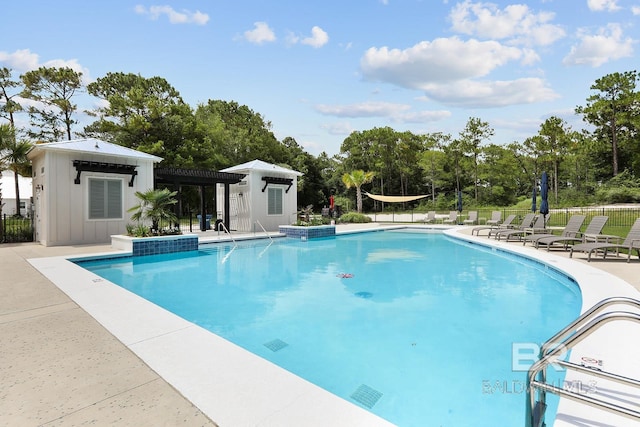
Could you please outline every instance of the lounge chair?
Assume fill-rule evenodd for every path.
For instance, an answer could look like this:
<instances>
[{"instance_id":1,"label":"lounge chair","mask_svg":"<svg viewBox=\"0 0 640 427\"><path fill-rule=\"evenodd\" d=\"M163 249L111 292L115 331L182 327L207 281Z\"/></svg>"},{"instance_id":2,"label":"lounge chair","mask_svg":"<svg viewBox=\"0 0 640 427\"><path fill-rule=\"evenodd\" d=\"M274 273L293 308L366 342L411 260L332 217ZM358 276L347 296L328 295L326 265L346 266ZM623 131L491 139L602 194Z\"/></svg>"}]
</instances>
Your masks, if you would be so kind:
<instances>
[{"instance_id":1,"label":"lounge chair","mask_svg":"<svg viewBox=\"0 0 640 427\"><path fill-rule=\"evenodd\" d=\"M538 240L535 242L536 249L545 244L548 252L552 245L560 243L562 244L564 250L567 250L569 244L579 243L583 243L589 240L597 240L597 236L601 234L603 228L608 220L608 216L594 216L583 233L577 233L574 237L565 236L545 237Z\"/></svg>"},{"instance_id":2,"label":"lounge chair","mask_svg":"<svg viewBox=\"0 0 640 427\"><path fill-rule=\"evenodd\" d=\"M478 212L476 211L469 211L468 218L463 220L463 224L473 224L471 225L477 224L478 218Z\"/></svg>"},{"instance_id":3,"label":"lounge chair","mask_svg":"<svg viewBox=\"0 0 640 427\"><path fill-rule=\"evenodd\" d=\"M479 232L485 230L508 229L514 228L513 222L517 216L515 214L511 214L506 218L504 222L496 224L493 224L489 226L484 226L474 227L472 230L472 234L480 235Z\"/></svg>"},{"instance_id":4,"label":"lounge chair","mask_svg":"<svg viewBox=\"0 0 640 427\"><path fill-rule=\"evenodd\" d=\"M573 245L570 250L570 257L572 257L574 251L577 252L584 252L588 254L587 260L590 262L592 253L599 251L603 251L603 259L605 259L607 254L610 249L616 249L616 256L620 249L625 249L628 251L627 262L630 262L632 252L635 249L639 259L640 259L640 217L634 223L623 242L616 243L610 242L590 242ZM622 239L619 236L618 239Z\"/></svg>"},{"instance_id":5,"label":"lounge chair","mask_svg":"<svg viewBox=\"0 0 640 427\"><path fill-rule=\"evenodd\" d=\"M500 224L502 217L502 212L500 211L493 211L490 219L486 221L486 225L490 225L495 226L499 224Z\"/></svg>"},{"instance_id":6,"label":"lounge chair","mask_svg":"<svg viewBox=\"0 0 640 427\"><path fill-rule=\"evenodd\" d=\"M449 217L443 220L443 224L448 223L455 224L457 223L457 219L458 213L457 211L450 211L449 216Z\"/></svg>"},{"instance_id":7,"label":"lounge chair","mask_svg":"<svg viewBox=\"0 0 640 427\"><path fill-rule=\"evenodd\" d=\"M537 241L544 238L552 237L575 237L579 233L583 223L586 217L585 215L572 215L569 219L561 234L557 235L550 233L535 233L524 236L523 241L524 246L528 241L533 242L537 248Z\"/></svg>"},{"instance_id":8,"label":"lounge chair","mask_svg":"<svg viewBox=\"0 0 640 427\"><path fill-rule=\"evenodd\" d=\"M504 230L501 232L496 233L496 240L501 240L503 236L507 242L515 237L517 240L522 240L525 235L539 233L548 233L545 224L545 215L534 215L534 222L527 227L523 227L519 229L509 230Z\"/></svg>"},{"instance_id":9,"label":"lounge chair","mask_svg":"<svg viewBox=\"0 0 640 427\"><path fill-rule=\"evenodd\" d=\"M436 212L434 211L428 211L425 217L422 221L422 222L427 223L431 223L435 222L436 218Z\"/></svg>"},{"instance_id":10,"label":"lounge chair","mask_svg":"<svg viewBox=\"0 0 640 427\"><path fill-rule=\"evenodd\" d=\"M522 221L520 225L512 227L508 229L501 228L495 229L489 231L488 236L490 239L493 235L495 239L499 233L504 232L515 230L522 230L531 227L532 223L535 218L535 213L529 213L524 216Z\"/></svg>"}]
</instances>

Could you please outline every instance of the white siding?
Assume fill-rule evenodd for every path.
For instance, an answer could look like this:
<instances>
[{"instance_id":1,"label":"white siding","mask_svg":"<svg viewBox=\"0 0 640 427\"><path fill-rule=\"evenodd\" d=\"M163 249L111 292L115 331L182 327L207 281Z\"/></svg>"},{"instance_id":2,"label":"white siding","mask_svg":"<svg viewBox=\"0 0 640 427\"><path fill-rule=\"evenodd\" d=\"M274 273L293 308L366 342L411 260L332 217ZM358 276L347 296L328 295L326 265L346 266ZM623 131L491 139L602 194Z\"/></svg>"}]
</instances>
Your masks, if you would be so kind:
<instances>
[{"instance_id":1,"label":"white siding","mask_svg":"<svg viewBox=\"0 0 640 427\"><path fill-rule=\"evenodd\" d=\"M38 240L46 246L77 244L109 243L112 235L126 233L126 223L131 222L130 214L126 211L137 203L135 191L143 192L153 188L153 164L151 160L110 157L101 157L97 159L89 154L76 153L44 152L42 162L39 157L33 161L36 169L35 183L46 186L39 196L41 208L39 221ZM119 219L89 219L88 208L88 182L90 177L122 180L123 198L123 217ZM138 174L135 178L133 187L128 186L131 176L127 175L92 172L81 172L80 184L74 183L77 173L72 160L83 160L125 164L137 164ZM43 165L45 169L43 176L39 171Z\"/></svg>"}]
</instances>

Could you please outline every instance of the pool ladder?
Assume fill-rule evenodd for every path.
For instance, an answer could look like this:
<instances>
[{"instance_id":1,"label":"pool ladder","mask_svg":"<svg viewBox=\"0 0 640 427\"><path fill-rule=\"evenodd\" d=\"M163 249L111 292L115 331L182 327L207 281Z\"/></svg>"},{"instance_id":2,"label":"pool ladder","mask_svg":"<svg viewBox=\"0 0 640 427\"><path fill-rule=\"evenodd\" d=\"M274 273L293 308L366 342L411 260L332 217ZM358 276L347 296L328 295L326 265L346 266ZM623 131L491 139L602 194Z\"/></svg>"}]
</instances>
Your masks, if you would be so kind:
<instances>
[{"instance_id":1,"label":"pool ladder","mask_svg":"<svg viewBox=\"0 0 640 427\"><path fill-rule=\"evenodd\" d=\"M529 368L527 379L526 427L545 427L544 416L546 409L546 393L548 392L618 414L633 420L640 422L640 414L638 410L599 399L579 392L548 384L546 380L548 365L553 364L597 377L613 381L640 389L640 380L634 379L570 362L557 359L560 354L572 348L601 326L612 321L625 320L640 323L640 314L627 311L613 311L599 314L606 308L612 305L625 305L636 308L640 308L640 300L624 297L612 297L603 300L587 311L543 344L540 351L540 359Z\"/></svg>"}]
</instances>

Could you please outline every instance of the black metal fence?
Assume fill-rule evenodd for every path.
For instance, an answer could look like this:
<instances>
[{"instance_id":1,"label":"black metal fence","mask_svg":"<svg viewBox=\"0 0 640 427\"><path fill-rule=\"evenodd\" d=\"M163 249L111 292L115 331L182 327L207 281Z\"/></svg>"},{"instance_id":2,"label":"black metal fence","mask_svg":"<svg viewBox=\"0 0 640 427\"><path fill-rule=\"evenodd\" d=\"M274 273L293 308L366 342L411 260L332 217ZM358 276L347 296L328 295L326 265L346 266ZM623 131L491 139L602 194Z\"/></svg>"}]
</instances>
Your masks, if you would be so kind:
<instances>
[{"instance_id":1,"label":"black metal fence","mask_svg":"<svg viewBox=\"0 0 640 427\"><path fill-rule=\"evenodd\" d=\"M26 217L9 216L5 214L0 217L0 243L32 242L34 239L34 228L32 218Z\"/></svg>"},{"instance_id":2,"label":"black metal fence","mask_svg":"<svg viewBox=\"0 0 640 427\"><path fill-rule=\"evenodd\" d=\"M592 217L600 215L604 215L609 217L605 229L627 229L631 227L636 219L640 218L640 205L638 208L632 207L605 207L552 209L547 218L547 225L560 227L566 225L571 215L576 214L586 215L585 224L588 224ZM402 214L397 212L381 213L375 213L370 215L374 221L381 222L411 222L420 223L424 221L426 212L415 211ZM516 215L516 219L514 223L519 224L523 217L532 211L525 209L495 209L501 211L503 220L508 216L512 214ZM481 224L486 220L491 218L494 209L469 209L478 212L479 223ZM468 217L469 210L465 210L457 216L460 222ZM440 217L448 215L449 211L438 211L437 213Z\"/></svg>"}]
</instances>

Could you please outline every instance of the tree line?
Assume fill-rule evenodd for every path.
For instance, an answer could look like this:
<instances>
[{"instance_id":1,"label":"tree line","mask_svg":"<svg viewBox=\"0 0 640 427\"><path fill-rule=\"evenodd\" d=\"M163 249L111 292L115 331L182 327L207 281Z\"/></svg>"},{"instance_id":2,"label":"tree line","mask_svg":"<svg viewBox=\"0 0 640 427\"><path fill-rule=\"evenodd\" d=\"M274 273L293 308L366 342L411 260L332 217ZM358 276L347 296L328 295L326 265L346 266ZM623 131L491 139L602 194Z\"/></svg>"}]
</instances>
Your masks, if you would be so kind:
<instances>
[{"instance_id":1,"label":"tree line","mask_svg":"<svg viewBox=\"0 0 640 427\"><path fill-rule=\"evenodd\" d=\"M279 141L271 130L272 125L260 114L234 101L210 100L193 107L184 102L178 90L161 77L147 78L133 73L111 72L87 85L82 84L82 73L68 68L42 67L16 77L9 68L0 68L0 149L4 166L24 171L23 145L83 137L94 137L162 157L165 166L217 170L256 159L289 167L303 173L299 183L298 202L300 206L314 205L318 209L328 204L329 196L334 194L338 205L353 204L356 194L343 183L343 176L360 170L370 173L372 178L368 192L389 195L429 195L421 201L423 207L445 209L453 206L458 190L463 192L466 206L509 206L530 195L544 169L550 175L550 203L558 205L640 201L640 141L638 135L640 124L640 95L637 86L640 76L636 71L609 74L595 81L587 94L584 105L576 106L575 111L589 126L589 130L574 130L560 117L550 116L540 126L536 135L504 145L492 143L494 129L479 117L470 117L457 136L439 132L420 134L381 127L351 133L342 143L338 154L330 157L324 152L317 156L310 155L291 136ZM75 101L82 92L94 97L101 106L86 112L94 121L79 129L77 118L79 112ZM28 124L20 127L16 118L20 114L28 115ZM364 200L364 211L379 207L371 200Z\"/></svg>"}]
</instances>

